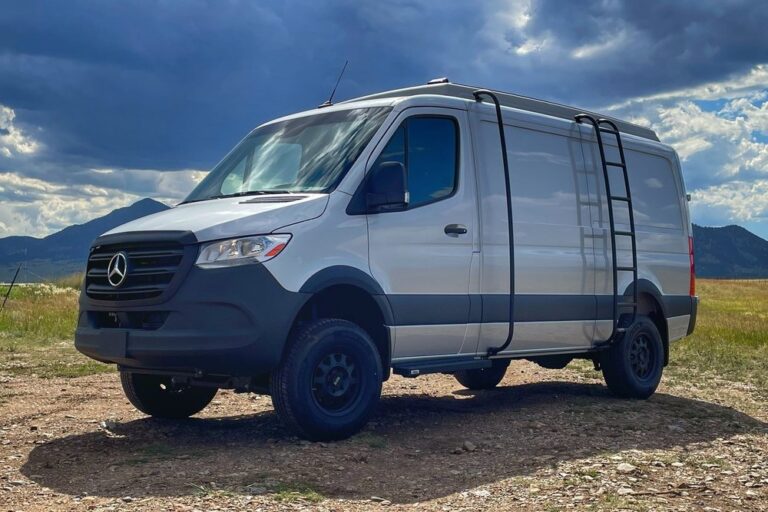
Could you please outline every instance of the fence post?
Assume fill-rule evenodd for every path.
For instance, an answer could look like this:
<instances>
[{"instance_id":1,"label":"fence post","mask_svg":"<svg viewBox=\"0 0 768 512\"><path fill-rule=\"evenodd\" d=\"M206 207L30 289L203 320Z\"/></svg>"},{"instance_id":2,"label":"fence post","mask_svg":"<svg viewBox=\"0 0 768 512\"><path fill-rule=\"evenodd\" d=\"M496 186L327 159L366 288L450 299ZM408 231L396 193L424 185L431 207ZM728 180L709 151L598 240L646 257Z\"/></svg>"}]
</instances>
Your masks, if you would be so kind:
<instances>
[{"instance_id":1,"label":"fence post","mask_svg":"<svg viewBox=\"0 0 768 512\"><path fill-rule=\"evenodd\" d=\"M6 303L10 295L12 289L15 283L22 266L22 264L20 264L17 269L11 282L8 290L4 298L2 305L0 305L0 310L1 312L4 308Z\"/></svg>"}]
</instances>

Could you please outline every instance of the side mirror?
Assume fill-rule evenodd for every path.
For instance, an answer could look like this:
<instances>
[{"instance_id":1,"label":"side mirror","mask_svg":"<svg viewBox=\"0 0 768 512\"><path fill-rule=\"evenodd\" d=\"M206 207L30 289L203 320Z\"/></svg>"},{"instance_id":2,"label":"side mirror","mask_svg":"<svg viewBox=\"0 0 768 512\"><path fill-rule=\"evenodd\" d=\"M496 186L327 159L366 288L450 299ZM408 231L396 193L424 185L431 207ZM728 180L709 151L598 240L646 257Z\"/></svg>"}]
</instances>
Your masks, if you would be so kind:
<instances>
[{"instance_id":1,"label":"side mirror","mask_svg":"<svg viewBox=\"0 0 768 512\"><path fill-rule=\"evenodd\" d=\"M392 161L387 161L380 164L370 171L367 186L366 203L369 212L396 211L405 209L408 205L408 193L406 189L406 172L403 163Z\"/></svg>"}]
</instances>

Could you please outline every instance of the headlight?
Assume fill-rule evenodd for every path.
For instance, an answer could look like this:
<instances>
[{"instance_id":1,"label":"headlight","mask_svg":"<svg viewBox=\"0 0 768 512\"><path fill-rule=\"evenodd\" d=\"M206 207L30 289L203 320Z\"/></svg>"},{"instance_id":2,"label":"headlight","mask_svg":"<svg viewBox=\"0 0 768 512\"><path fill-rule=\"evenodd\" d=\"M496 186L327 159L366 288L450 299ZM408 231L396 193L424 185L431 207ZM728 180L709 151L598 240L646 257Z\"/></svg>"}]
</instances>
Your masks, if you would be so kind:
<instances>
[{"instance_id":1,"label":"headlight","mask_svg":"<svg viewBox=\"0 0 768 512\"><path fill-rule=\"evenodd\" d=\"M269 260L281 252L290 240L291 235L286 234L247 237L213 242L202 245L196 265L203 268L212 268L225 267Z\"/></svg>"}]
</instances>

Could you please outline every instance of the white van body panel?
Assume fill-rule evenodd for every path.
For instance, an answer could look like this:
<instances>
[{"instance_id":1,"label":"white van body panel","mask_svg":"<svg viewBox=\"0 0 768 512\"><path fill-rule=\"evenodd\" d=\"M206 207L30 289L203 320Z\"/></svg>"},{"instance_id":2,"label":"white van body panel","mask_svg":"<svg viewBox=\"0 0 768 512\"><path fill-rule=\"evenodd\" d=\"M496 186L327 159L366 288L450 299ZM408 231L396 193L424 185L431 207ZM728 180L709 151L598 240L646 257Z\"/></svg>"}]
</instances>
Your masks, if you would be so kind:
<instances>
[{"instance_id":1,"label":"white van body panel","mask_svg":"<svg viewBox=\"0 0 768 512\"><path fill-rule=\"evenodd\" d=\"M323 213L328 202L328 194L294 194L302 199L290 202L268 203L252 202L263 196L234 197L182 204L168 210L147 216L122 225L106 233L112 234L141 231L157 231L180 230L193 232L200 242L269 233L282 227L318 217Z\"/></svg>"},{"instance_id":2,"label":"white van body panel","mask_svg":"<svg viewBox=\"0 0 768 512\"><path fill-rule=\"evenodd\" d=\"M364 216L350 216L344 211L351 197L346 193L335 191L328 196L328 207L323 215L307 221L294 224L278 231L288 232L292 234L292 239L280 256L264 263L266 267L285 289L294 292L299 292L312 276L329 267L340 266L351 267L369 275L367 222Z\"/></svg>"}]
</instances>

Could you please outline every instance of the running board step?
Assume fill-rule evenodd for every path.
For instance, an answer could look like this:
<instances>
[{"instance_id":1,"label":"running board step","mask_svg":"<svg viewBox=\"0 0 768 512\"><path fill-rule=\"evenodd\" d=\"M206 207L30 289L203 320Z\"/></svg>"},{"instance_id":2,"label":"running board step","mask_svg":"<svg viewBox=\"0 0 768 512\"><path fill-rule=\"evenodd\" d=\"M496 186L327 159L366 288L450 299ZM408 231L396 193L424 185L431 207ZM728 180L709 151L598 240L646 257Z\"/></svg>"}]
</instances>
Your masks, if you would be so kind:
<instances>
[{"instance_id":1,"label":"running board step","mask_svg":"<svg viewBox=\"0 0 768 512\"><path fill-rule=\"evenodd\" d=\"M393 372L404 377L416 377L420 375L436 373L450 373L462 370L467 370L489 368L492 366L492 361L488 359L462 359L450 358L448 359L436 359L399 363L393 364Z\"/></svg>"}]
</instances>

